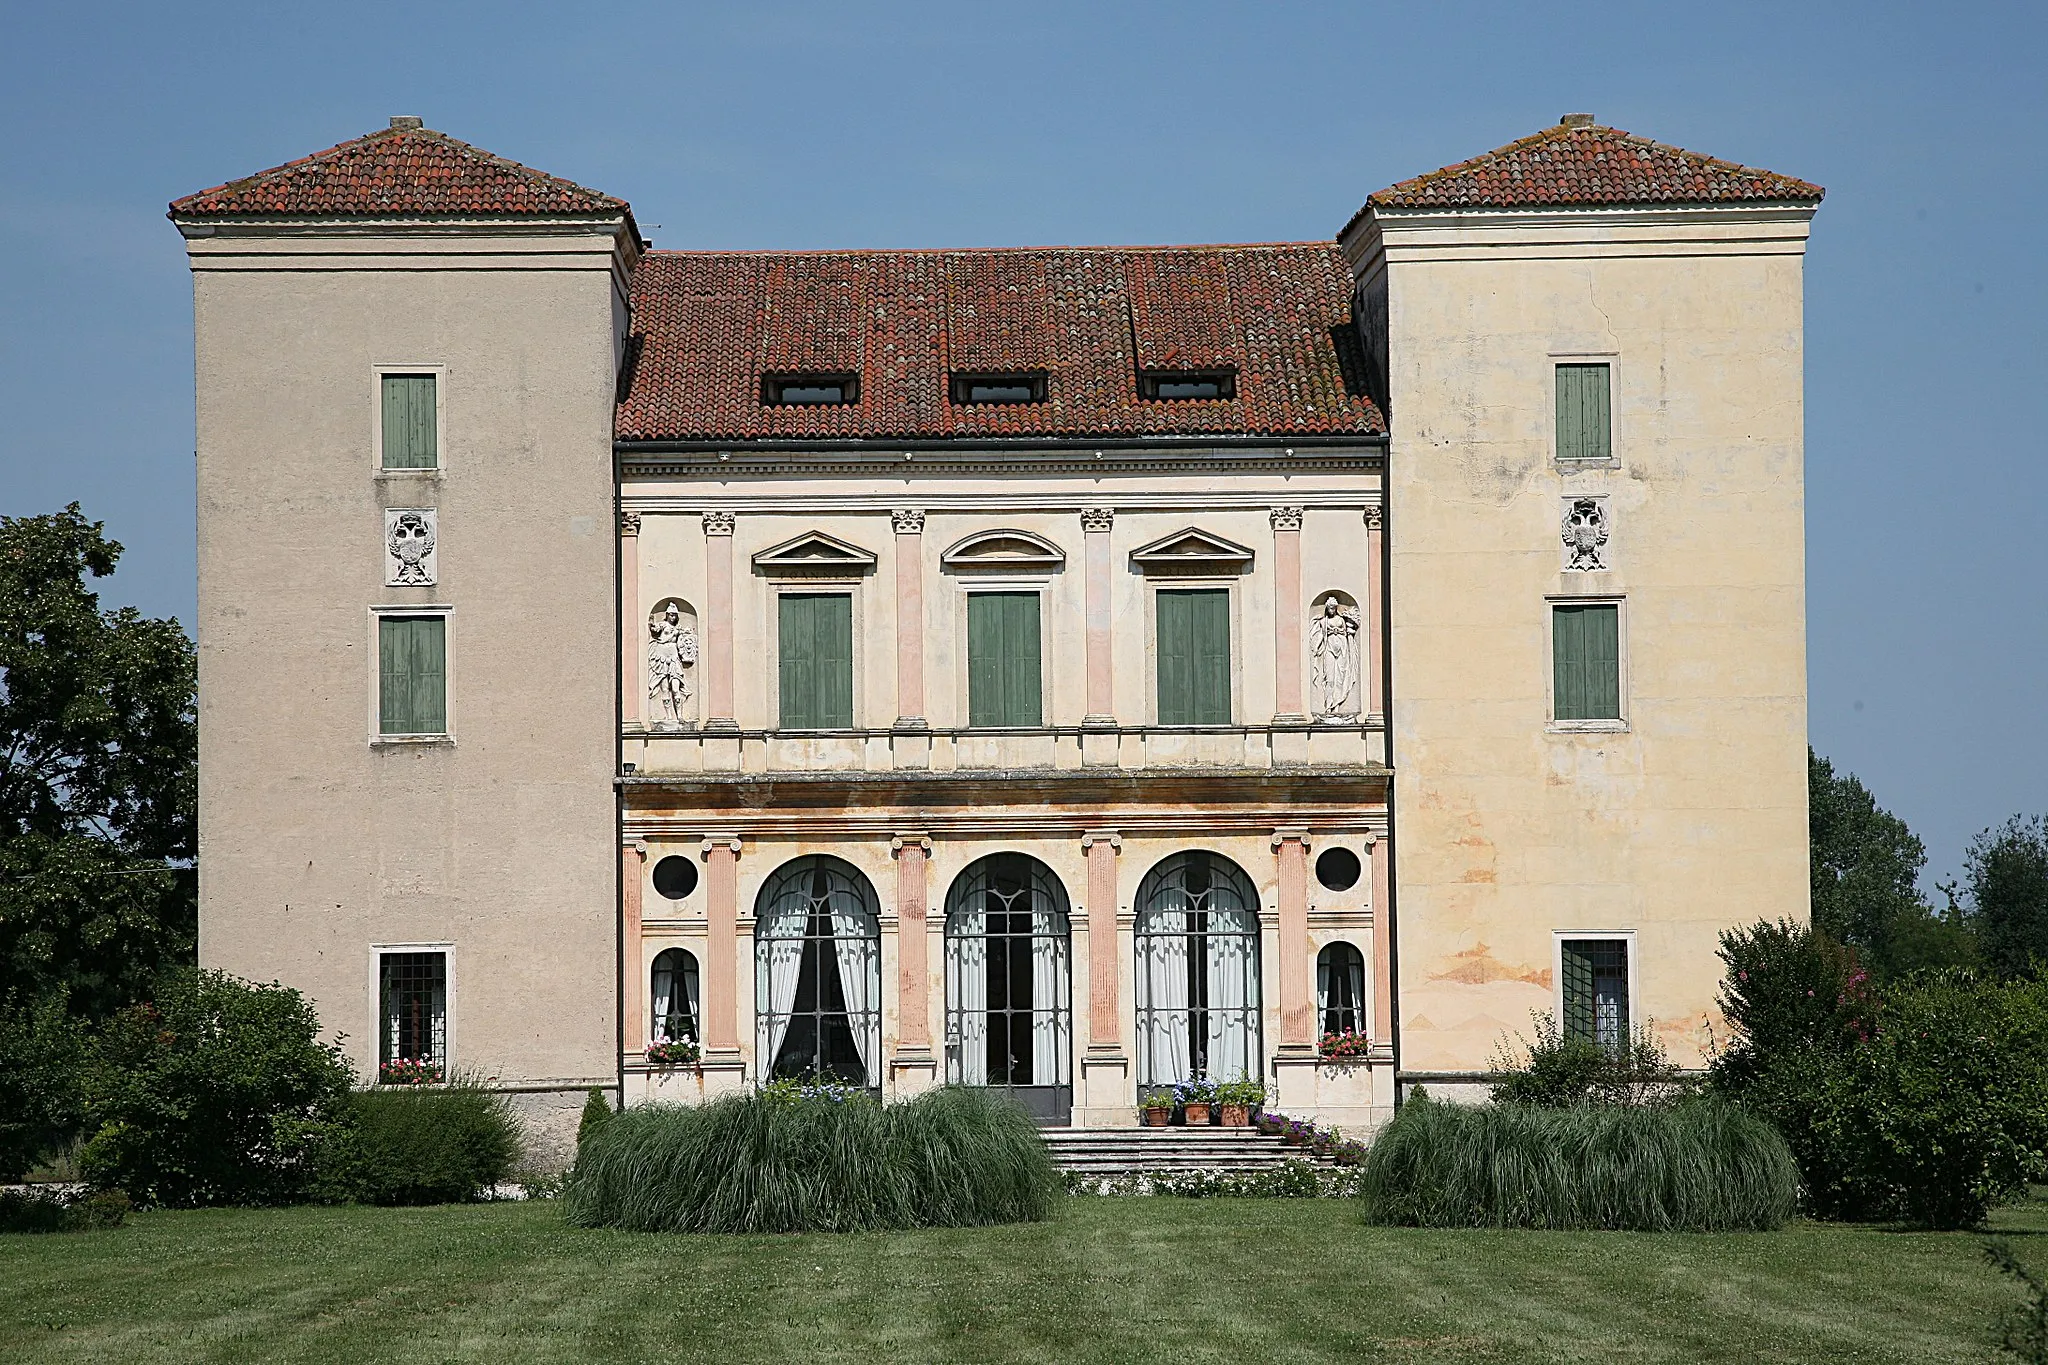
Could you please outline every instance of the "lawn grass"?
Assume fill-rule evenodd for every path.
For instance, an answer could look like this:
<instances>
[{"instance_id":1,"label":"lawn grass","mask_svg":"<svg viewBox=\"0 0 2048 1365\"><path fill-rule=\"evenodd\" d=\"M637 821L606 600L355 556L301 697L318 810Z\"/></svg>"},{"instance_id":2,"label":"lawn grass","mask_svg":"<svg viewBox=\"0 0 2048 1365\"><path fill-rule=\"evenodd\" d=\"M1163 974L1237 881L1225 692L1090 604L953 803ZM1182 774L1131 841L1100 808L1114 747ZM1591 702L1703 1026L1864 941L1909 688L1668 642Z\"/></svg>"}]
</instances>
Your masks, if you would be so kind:
<instances>
[{"instance_id":1,"label":"lawn grass","mask_svg":"<svg viewBox=\"0 0 2048 1365\"><path fill-rule=\"evenodd\" d=\"M146 1213L111 1233L0 1237L0 1361L525 1362L1061 1362L1358 1361L1984 1362L1994 1356L1994 1320L2016 1293L1981 1260L1976 1237L1795 1224L1784 1233L1719 1235L1416 1230L1365 1227L1352 1200L1193 1200L1068 1199L1052 1223L841 1236L678 1236L569 1229L553 1202L392 1210L364 1208ZM2037 1204L1999 1218L2028 1263L2047 1266L2047 1209Z\"/></svg>"}]
</instances>

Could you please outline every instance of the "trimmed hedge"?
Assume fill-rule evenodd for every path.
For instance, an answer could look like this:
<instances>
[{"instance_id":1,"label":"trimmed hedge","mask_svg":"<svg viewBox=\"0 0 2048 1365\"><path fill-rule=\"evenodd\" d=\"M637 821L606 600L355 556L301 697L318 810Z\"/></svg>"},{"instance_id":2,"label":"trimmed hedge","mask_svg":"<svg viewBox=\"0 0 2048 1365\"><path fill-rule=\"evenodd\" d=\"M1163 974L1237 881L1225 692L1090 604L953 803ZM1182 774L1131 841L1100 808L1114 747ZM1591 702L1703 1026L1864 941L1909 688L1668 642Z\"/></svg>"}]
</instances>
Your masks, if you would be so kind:
<instances>
[{"instance_id":1,"label":"trimmed hedge","mask_svg":"<svg viewBox=\"0 0 2048 1365\"><path fill-rule=\"evenodd\" d=\"M1373 1143L1363 1169L1363 1199L1367 1222L1428 1227L1513 1227L1564 1230L1742 1231L1778 1229L1793 1215L1798 1193L1797 1169L1786 1143L1769 1124L1727 1105L1700 1100L1669 1107L1593 1106L1550 1108L1516 1105L1463 1106L1410 1099Z\"/></svg>"},{"instance_id":2,"label":"trimmed hedge","mask_svg":"<svg viewBox=\"0 0 2048 1365\"><path fill-rule=\"evenodd\" d=\"M1046 1219L1060 1190L1060 1179L1032 1120L1008 1100L976 1089L947 1088L885 1107L864 1096L842 1099L771 1092L727 1097L703 1106L639 1106L621 1112L587 1131L565 1194L567 1219L572 1225L645 1231L757 1233L882 1230L933 1226L972 1226Z\"/></svg>"},{"instance_id":3,"label":"trimmed hedge","mask_svg":"<svg viewBox=\"0 0 2048 1365\"><path fill-rule=\"evenodd\" d=\"M459 1079L444 1088L382 1088L354 1093L347 1098L348 1128L333 1143L324 1164L325 1188L320 1191L328 1199L383 1205L423 1205L477 1200L510 1174L521 1153L520 1133L505 1096Z\"/></svg>"}]
</instances>

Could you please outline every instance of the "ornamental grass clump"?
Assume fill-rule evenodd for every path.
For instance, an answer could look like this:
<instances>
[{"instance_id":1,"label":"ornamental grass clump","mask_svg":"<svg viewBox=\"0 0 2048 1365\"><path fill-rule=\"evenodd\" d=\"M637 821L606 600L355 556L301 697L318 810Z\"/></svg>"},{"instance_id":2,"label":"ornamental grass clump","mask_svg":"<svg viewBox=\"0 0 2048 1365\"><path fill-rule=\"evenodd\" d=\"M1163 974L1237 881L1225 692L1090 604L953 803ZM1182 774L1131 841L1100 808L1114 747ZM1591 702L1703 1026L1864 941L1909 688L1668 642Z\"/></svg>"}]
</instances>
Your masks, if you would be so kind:
<instances>
[{"instance_id":1,"label":"ornamental grass clump","mask_svg":"<svg viewBox=\"0 0 2048 1365\"><path fill-rule=\"evenodd\" d=\"M936 1226L973 1226L1046 1219L1060 1188L1059 1177L1031 1119L1006 1099L975 1090L945 1088L886 1108L862 1092L820 1087L780 1087L697 1106L640 1105L621 1112L587 1135L565 1194L566 1216L573 1225L647 1231L747 1233L878 1230Z\"/></svg>"},{"instance_id":2,"label":"ornamental grass clump","mask_svg":"<svg viewBox=\"0 0 2048 1365\"><path fill-rule=\"evenodd\" d=\"M1725 1104L1696 1100L1670 1106L1583 1106L1548 1108L1511 1104L1464 1106L1409 1100L1372 1144L1363 1171L1362 1197L1368 1223L1434 1227L1515 1227L1559 1230L1758 1231L1781 1228L1794 1211L1798 1192L1797 1168L1783 1139L1766 1123Z\"/></svg>"}]
</instances>

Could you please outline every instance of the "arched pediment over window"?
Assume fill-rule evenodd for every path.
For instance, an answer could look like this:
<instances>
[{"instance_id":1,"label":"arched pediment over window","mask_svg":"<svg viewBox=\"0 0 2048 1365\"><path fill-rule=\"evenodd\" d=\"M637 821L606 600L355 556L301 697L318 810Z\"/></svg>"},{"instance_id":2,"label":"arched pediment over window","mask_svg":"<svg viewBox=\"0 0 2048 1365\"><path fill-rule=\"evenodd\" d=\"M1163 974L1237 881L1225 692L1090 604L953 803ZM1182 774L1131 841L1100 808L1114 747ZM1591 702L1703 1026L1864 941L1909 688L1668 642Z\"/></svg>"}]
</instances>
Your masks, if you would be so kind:
<instances>
[{"instance_id":1,"label":"arched pediment over window","mask_svg":"<svg viewBox=\"0 0 2048 1365\"><path fill-rule=\"evenodd\" d=\"M1160 577L1233 575L1249 572L1255 557L1254 550L1217 535L1191 527L1149 543L1131 552L1131 561L1143 574Z\"/></svg>"},{"instance_id":2,"label":"arched pediment over window","mask_svg":"<svg viewBox=\"0 0 2048 1365\"><path fill-rule=\"evenodd\" d=\"M874 571L878 561L875 554L820 531L811 531L763 550L751 557L755 572L778 575L845 577L863 576Z\"/></svg>"},{"instance_id":3,"label":"arched pediment over window","mask_svg":"<svg viewBox=\"0 0 2048 1365\"><path fill-rule=\"evenodd\" d=\"M1000 529L975 533L961 540L941 554L941 570L950 573L1004 573L1047 574L1061 571L1065 562L1065 553L1047 539L1029 532L1013 529Z\"/></svg>"}]
</instances>

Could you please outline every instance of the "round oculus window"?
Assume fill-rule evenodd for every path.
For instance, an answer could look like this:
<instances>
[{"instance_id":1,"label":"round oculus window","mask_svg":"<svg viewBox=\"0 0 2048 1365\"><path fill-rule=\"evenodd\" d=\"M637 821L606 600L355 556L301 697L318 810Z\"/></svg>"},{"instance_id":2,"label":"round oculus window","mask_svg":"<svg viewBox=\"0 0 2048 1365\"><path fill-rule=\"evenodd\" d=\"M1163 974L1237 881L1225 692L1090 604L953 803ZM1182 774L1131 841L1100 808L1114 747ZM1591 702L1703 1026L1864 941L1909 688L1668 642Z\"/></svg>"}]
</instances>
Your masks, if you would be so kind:
<instances>
[{"instance_id":1,"label":"round oculus window","mask_svg":"<svg viewBox=\"0 0 2048 1365\"><path fill-rule=\"evenodd\" d=\"M1324 888L1334 892L1347 891L1357 884L1361 874L1362 866L1359 856L1348 848L1334 847L1325 850L1317 859L1315 866L1317 879Z\"/></svg>"},{"instance_id":2,"label":"round oculus window","mask_svg":"<svg viewBox=\"0 0 2048 1365\"><path fill-rule=\"evenodd\" d=\"M661 859L656 863L652 873L654 887L658 894L670 900L683 900L694 890L698 882L698 872L692 860L683 856L670 855Z\"/></svg>"}]
</instances>

